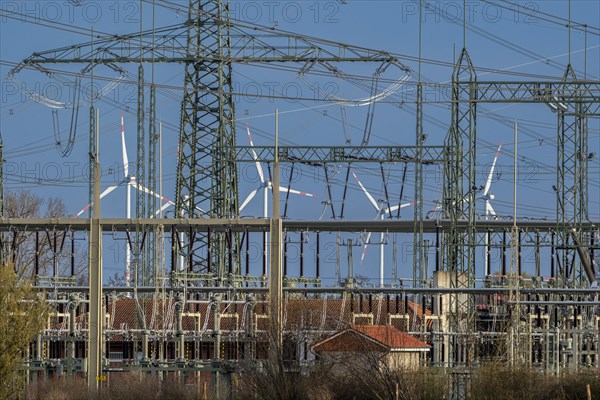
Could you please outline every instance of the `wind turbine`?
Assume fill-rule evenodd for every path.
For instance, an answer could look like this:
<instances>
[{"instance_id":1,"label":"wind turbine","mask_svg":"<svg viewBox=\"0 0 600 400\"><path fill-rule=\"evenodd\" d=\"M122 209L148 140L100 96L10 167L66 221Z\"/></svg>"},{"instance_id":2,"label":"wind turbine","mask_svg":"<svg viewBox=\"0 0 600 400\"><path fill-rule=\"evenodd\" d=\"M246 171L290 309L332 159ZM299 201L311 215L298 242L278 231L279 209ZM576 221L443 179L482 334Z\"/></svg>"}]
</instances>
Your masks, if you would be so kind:
<instances>
[{"instance_id":1,"label":"wind turbine","mask_svg":"<svg viewBox=\"0 0 600 400\"><path fill-rule=\"evenodd\" d=\"M495 168L502 146L501 144L495 154L495 157L488 175L485 186L481 188L483 191L482 195L479 197L485 201L485 216L488 221L491 215L492 219L497 219L496 213L491 204L491 202L496 197L490 191L491 186L494 172ZM442 210L442 206L439 202L430 212L437 212ZM462 201L467 202L470 200L466 198ZM453 202L453 207L456 203Z\"/></svg>"},{"instance_id":2,"label":"wind turbine","mask_svg":"<svg viewBox=\"0 0 600 400\"><path fill-rule=\"evenodd\" d=\"M269 190L273 190L273 186L270 178L267 180L257 154L255 150L252 138L248 124L246 124L247 133L253 158L254 159L258 175L260 181L258 187L251 191L242 204L239 209L240 214L244 208L245 208L261 189L263 190L263 218L268 218L268 194ZM305 192L280 186L279 188L280 192L287 192L307 197L316 197L315 195ZM268 255L268 235L265 231L263 234L263 248ZM267 264L265 259L263 268L266 268Z\"/></svg>"},{"instance_id":3,"label":"wind turbine","mask_svg":"<svg viewBox=\"0 0 600 400\"><path fill-rule=\"evenodd\" d=\"M490 191L492 181L495 167L497 162L498 157L502 147L501 144L496 152L494 160L491 167L487 178L486 183L483 189L483 193L481 197L485 202L485 216L486 220L490 220L492 216L494 219L498 219L496 213L491 204L491 202L495 197ZM491 261L490 232L486 232L485 239L485 246L486 250L485 259L485 274L487 277L490 273Z\"/></svg>"},{"instance_id":4,"label":"wind turbine","mask_svg":"<svg viewBox=\"0 0 600 400\"><path fill-rule=\"evenodd\" d=\"M407 203L390 207L386 206L386 202L381 199L378 203L363 185L353 170L352 172L353 176L364 193L376 211L375 219L379 219L384 220L386 215L388 215L401 208L407 207L416 204L413 202ZM385 236L384 232L381 232L380 237L380 266L379 270L380 276L380 287L384 287L384 242ZM367 236L361 256L361 264L362 266L372 232L369 232Z\"/></svg>"},{"instance_id":5,"label":"wind turbine","mask_svg":"<svg viewBox=\"0 0 600 400\"><path fill-rule=\"evenodd\" d=\"M130 173L126 146L124 124L124 113L121 114L121 141L123 165L124 176L123 180L116 185L110 186L101 193L100 198L101 199L107 196L119 187L125 184L126 186L126 218L131 219L131 188L132 188L151 195L170 205L174 205L175 203L168 199L159 195L140 184L136 182L136 178L134 174ZM126 285L130 287L130 274L131 252L129 246L126 246L126 256L125 277ZM79 217L91 207L92 203L87 205L75 215L75 219Z\"/></svg>"},{"instance_id":6,"label":"wind turbine","mask_svg":"<svg viewBox=\"0 0 600 400\"><path fill-rule=\"evenodd\" d=\"M481 197L485 202L485 217L489 220L491 215L495 219L497 218L496 213L491 204L491 202L495 197L490 191L492 181L495 167L497 162L498 157L502 147L501 144L496 152L494 160L487 178L486 183L483 189L483 193Z\"/></svg>"},{"instance_id":7,"label":"wind turbine","mask_svg":"<svg viewBox=\"0 0 600 400\"><path fill-rule=\"evenodd\" d=\"M248 125L246 125L248 138L251 148L252 155L255 162L258 175L260 181L258 187L252 191L251 191L242 204L239 209L240 213L245 208L261 189L263 190L263 217L268 218L268 192L273 189L271 180L266 178L257 154L255 150L251 134ZM315 197L317 196L303 191L301 191L281 186L278 188L282 192L287 192L307 197Z\"/></svg>"}]
</instances>

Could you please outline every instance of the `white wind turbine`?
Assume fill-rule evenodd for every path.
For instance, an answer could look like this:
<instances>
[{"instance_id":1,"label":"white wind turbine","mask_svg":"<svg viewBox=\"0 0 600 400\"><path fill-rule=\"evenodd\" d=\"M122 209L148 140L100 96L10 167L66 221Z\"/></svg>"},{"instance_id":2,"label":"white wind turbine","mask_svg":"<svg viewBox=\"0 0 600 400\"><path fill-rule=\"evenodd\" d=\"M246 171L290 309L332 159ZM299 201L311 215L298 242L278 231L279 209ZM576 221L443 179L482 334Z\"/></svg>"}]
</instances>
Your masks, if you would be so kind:
<instances>
[{"instance_id":1,"label":"white wind turbine","mask_svg":"<svg viewBox=\"0 0 600 400\"><path fill-rule=\"evenodd\" d=\"M129 164L126 147L124 124L124 113L121 114L121 141L124 176L123 180L116 185L110 186L101 193L100 198L101 199L105 197L124 184L126 185L126 218L131 219L131 188L132 188L151 195L170 205L174 205L174 203L170 200L157 194L144 186L136 182L136 178L129 170ZM130 276L131 250L127 244L126 249L125 281L127 286L130 286ZM91 204L88 204L75 215L75 219L79 217L91 207Z\"/></svg>"},{"instance_id":2,"label":"white wind turbine","mask_svg":"<svg viewBox=\"0 0 600 400\"><path fill-rule=\"evenodd\" d=\"M483 189L483 193L481 197L485 202L485 216L486 220L497 219L496 213L491 204L491 202L495 197L490 191L492 181L494 172L498 157L502 147L501 144L496 152L494 160L491 167L487 178L486 183ZM485 236L485 247L486 251L485 260L485 272L486 276L490 274L491 261L490 256L490 234L488 231Z\"/></svg>"},{"instance_id":3,"label":"white wind turbine","mask_svg":"<svg viewBox=\"0 0 600 400\"><path fill-rule=\"evenodd\" d=\"M364 193L375 209L376 213L375 219L379 219L384 220L386 216L399 209L413 205L414 205L414 202L407 203L390 207L386 206L386 201L381 201L377 202L363 185L355 173L352 171L354 177ZM384 247L385 233L381 231L380 238L380 266L379 271L380 287L384 287ZM361 264L362 266L372 232L369 232L365 241L365 244L361 256Z\"/></svg>"},{"instance_id":4,"label":"white wind turbine","mask_svg":"<svg viewBox=\"0 0 600 400\"><path fill-rule=\"evenodd\" d=\"M267 181L264 172L255 150L248 124L246 126L251 150L260 182L258 187L249 193L239 209L240 214L255 196L259 190L263 189L263 218L268 218L268 192L273 190L273 186L270 177ZM280 186L279 188L280 192L287 192L300 195L307 197L316 197L315 195L294 189L290 189ZM263 234L263 248L268 254L268 233Z\"/></svg>"},{"instance_id":5,"label":"white wind turbine","mask_svg":"<svg viewBox=\"0 0 600 400\"><path fill-rule=\"evenodd\" d=\"M479 198L483 199L485 202L485 211L484 215L488 221L492 216L494 220L497 219L496 213L491 204L491 202L496 197L490 191L491 186L494 172L498 157L502 147L501 144L495 154L495 157L489 172L486 182L485 186L482 188L483 192ZM439 202L438 205L432 210L429 212L437 212L442 210L442 206ZM467 203L469 202L469 198L467 196L463 201ZM456 203L453 202L453 207Z\"/></svg>"},{"instance_id":6,"label":"white wind turbine","mask_svg":"<svg viewBox=\"0 0 600 400\"><path fill-rule=\"evenodd\" d=\"M270 179L266 179L260 162L256 153L250 131L248 125L246 125L251 150L260 182L258 187L251 192L246 198L239 209L240 213L250 202L255 196L259 190L263 189L263 217L268 218L268 192L273 189L272 183ZM307 197L316 197L316 195L293 189L280 186L279 189L282 192L287 192Z\"/></svg>"},{"instance_id":7,"label":"white wind turbine","mask_svg":"<svg viewBox=\"0 0 600 400\"><path fill-rule=\"evenodd\" d=\"M481 197L485 202L485 213L486 219L490 220L490 216L496 219L496 213L491 204L491 202L495 197L490 191L492 181L494 172L498 157L502 147L501 144L496 152L494 160L487 178L486 183L483 189L483 193Z\"/></svg>"}]
</instances>

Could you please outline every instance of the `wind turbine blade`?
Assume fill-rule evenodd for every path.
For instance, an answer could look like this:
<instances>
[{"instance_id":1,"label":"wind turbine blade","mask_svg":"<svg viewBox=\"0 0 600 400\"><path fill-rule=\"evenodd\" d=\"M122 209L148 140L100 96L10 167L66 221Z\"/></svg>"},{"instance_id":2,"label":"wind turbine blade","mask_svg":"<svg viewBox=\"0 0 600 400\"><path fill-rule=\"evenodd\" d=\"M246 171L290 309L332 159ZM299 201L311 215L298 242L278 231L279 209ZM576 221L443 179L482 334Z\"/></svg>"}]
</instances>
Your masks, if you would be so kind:
<instances>
[{"instance_id":1,"label":"wind turbine blade","mask_svg":"<svg viewBox=\"0 0 600 400\"><path fill-rule=\"evenodd\" d=\"M175 203L167 198L163 197L147 188L136 182L131 182L132 185L138 190L142 191L155 197L162 201L167 203L171 205L175 205Z\"/></svg>"},{"instance_id":2,"label":"wind turbine blade","mask_svg":"<svg viewBox=\"0 0 600 400\"><path fill-rule=\"evenodd\" d=\"M240 207L239 209L240 213L246 206L255 196L259 189L256 189L252 191L244 201Z\"/></svg>"},{"instance_id":3,"label":"wind turbine blade","mask_svg":"<svg viewBox=\"0 0 600 400\"><path fill-rule=\"evenodd\" d=\"M155 212L155 217L160 215L160 213L165 211L165 210L173 205L172 203L165 203L160 209Z\"/></svg>"},{"instance_id":4,"label":"wind turbine blade","mask_svg":"<svg viewBox=\"0 0 600 400\"><path fill-rule=\"evenodd\" d=\"M487 195L490 189L493 177L493 175L496 164L502 145L500 145L497 151L488 176L484 189L483 196Z\"/></svg>"},{"instance_id":5,"label":"wind turbine blade","mask_svg":"<svg viewBox=\"0 0 600 400\"><path fill-rule=\"evenodd\" d=\"M78 218L91 207L91 204L86 205L81 211L80 211L76 214L75 214L74 218Z\"/></svg>"},{"instance_id":6,"label":"wind turbine blade","mask_svg":"<svg viewBox=\"0 0 600 400\"><path fill-rule=\"evenodd\" d=\"M109 187L103 191L100 195L100 199L104 198L106 196L119 187L121 184L117 185L116 185ZM80 217L83 213L90 209L92 205L91 203L87 205L74 216L76 218Z\"/></svg>"},{"instance_id":7,"label":"wind turbine blade","mask_svg":"<svg viewBox=\"0 0 600 400\"><path fill-rule=\"evenodd\" d=\"M394 206L389 208L390 209L386 208L385 207L384 214L388 214L391 212L397 211L399 208L403 208L415 205L415 202L409 202L411 203L407 203L399 205Z\"/></svg>"},{"instance_id":8,"label":"wind turbine blade","mask_svg":"<svg viewBox=\"0 0 600 400\"><path fill-rule=\"evenodd\" d=\"M366 239L361 256L361 260L360 263L362 267L363 263L366 253L368 244L369 244L370 239L372 232L369 232Z\"/></svg>"},{"instance_id":9,"label":"wind turbine blade","mask_svg":"<svg viewBox=\"0 0 600 400\"><path fill-rule=\"evenodd\" d=\"M486 210L486 214L491 215L495 217L497 215L495 211L491 205L492 204L488 201L487 200L485 206Z\"/></svg>"},{"instance_id":10,"label":"wind turbine blade","mask_svg":"<svg viewBox=\"0 0 600 400\"><path fill-rule=\"evenodd\" d=\"M256 151L254 150L254 146L248 124L246 124L247 132L251 149L252 154L255 161L257 170L261 183L265 184L265 179L263 170L258 158Z\"/></svg>"},{"instance_id":11,"label":"wind turbine blade","mask_svg":"<svg viewBox=\"0 0 600 400\"><path fill-rule=\"evenodd\" d=\"M121 119L121 125L122 147L122 154L123 162L124 174L125 178L129 176L129 164L127 154L125 137L124 126L124 112L122 112Z\"/></svg>"},{"instance_id":12,"label":"wind turbine blade","mask_svg":"<svg viewBox=\"0 0 600 400\"><path fill-rule=\"evenodd\" d=\"M119 184L120 185L116 185L109 187L102 192L99 197L100 197L100 199L104 198L106 196L116 189L121 185Z\"/></svg>"},{"instance_id":13,"label":"wind turbine blade","mask_svg":"<svg viewBox=\"0 0 600 400\"><path fill-rule=\"evenodd\" d=\"M327 209L328 205L329 204L325 203L324 206L323 210L318 220L321 221L324 216L325 213Z\"/></svg>"},{"instance_id":14,"label":"wind turbine blade","mask_svg":"<svg viewBox=\"0 0 600 400\"><path fill-rule=\"evenodd\" d=\"M280 191L283 192L288 192L289 190L289 193L294 194L300 195L308 197L317 197L317 195L293 189L289 189L285 187L280 186Z\"/></svg>"},{"instance_id":15,"label":"wind turbine blade","mask_svg":"<svg viewBox=\"0 0 600 400\"><path fill-rule=\"evenodd\" d=\"M367 197L376 210L379 211L379 207L376 201L375 200L366 189L353 171L352 172L352 173L355 179Z\"/></svg>"},{"instance_id":16,"label":"wind turbine blade","mask_svg":"<svg viewBox=\"0 0 600 400\"><path fill-rule=\"evenodd\" d=\"M369 244L372 233L373 232L369 232L367 236L363 250L361 256L361 266L362 266L367 249L368 244ZM375 220L377 220L379 219L381 215L379 211L375 216Z\"/></svg>"}]
</instances>

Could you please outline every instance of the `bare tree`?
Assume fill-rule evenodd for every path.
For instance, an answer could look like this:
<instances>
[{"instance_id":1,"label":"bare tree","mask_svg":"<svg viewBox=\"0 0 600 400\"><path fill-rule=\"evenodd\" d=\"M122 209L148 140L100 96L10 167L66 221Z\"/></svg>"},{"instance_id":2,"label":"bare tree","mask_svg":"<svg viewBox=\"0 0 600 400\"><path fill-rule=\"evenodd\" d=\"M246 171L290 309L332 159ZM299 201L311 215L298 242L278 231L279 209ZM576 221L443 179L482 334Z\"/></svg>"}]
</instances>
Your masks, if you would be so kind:
<instances>
[{"instance_id":1,"label":"bare tree","mask_svg":"<svg viewBox=\"0 0 600 400\"><path fill-rule=\"evenodd\" d=\"M52 275L54 258L53 247L55 238L59 245L63 243L63 239L70 240L70 238L63 238L68 232L50 232L41 231L3 233L3 240L5 257L10 260L19 276L25 278L35 278L35 261L37 252L39 275ZM34 218L38 217L51 218L60 218L66 216L66 208L62 199L58 197L50 197L46 199L29 191L6 192L4 200L4 218ZM58 250L56 255L59 273L64 274L70 267L70 245ZM76 250L75 265L76 272L84 271L86 267L87 248ZM36 253L36 234L38 238L38 247Z\"/></svg>"}]
</instances>

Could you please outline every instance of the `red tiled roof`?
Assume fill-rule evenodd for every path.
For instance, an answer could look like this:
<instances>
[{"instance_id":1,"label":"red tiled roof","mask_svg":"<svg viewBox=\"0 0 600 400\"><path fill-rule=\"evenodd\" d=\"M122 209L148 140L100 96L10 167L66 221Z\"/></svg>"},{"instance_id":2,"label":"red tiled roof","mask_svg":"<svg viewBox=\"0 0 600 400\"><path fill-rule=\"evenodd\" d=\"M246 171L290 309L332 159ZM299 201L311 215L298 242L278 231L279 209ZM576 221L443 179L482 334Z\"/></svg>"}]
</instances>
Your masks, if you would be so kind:
<instances>
[{"instance_id":1,"label":"red tiled roof","mask_svg":"<svg viewBox=\"0 0 600 400\"><path fill-rule=\"evenodd\" d=\"M403 315L405 311L409 318L393 318L390 323L402 330L420 330L423 319L423 309L411 301L406 301L390 295L387 300L383 298L374 298L370 301L366 296L361 302L356 295L354 298L325 298L321 299L307 298L288 298L283 303L284 329L291 331L307 329L318 331L322 334L335 332L352 323L362 324L365 319L371 324L380 325L388 323L388 316ZM149 298L139 300L139 306L132 298L119 298L106 304L106 312L111 316L105 328L117 330L139 329L145 325L149 330L176 329L175 305L173 298L167 298L164 304L160 301ZM192 317L184 317L182 322L184 331L198 330L204 332L210 332L214 327L213 315L208 300L197 303L186 302L184 311L188 313L200 313L199 321ZM247 311L244 304L223 302L221 304L221 311L229 315L221 318L221 330L226 331L242 329ZM262 318L268 314L268 303L260 299L256 304L254 312L257 316L257 330L262 331L268 329L268 318ZM79 309L77 319L78 328L86 329L88 324L88 314ZM56 329L62 325L53 320L53 325ZM433 321L427 320L428 328ZM425 314L430 314L428 309Z\"/></svg>"},{"instance_id":2,"label":"red tiled roof","mask_svg":"<svg viewBox=\"0 0 600 400\"><path fill-rule=\"evenodd\" d=\"M415 349L419 351L428 349L432 346L390 325L354 325L346 329L338 332L313 346L314 352L330 351L334 352L361 351L400 351L410 349Z\"/></svg>"},{"instance_id":3,"label":"red tiled roof","mask_svg":"<svg viewBox=\"0 0 600 400\"><path fill-rule=\"evenodd\" d=\"M431 346L409 334L398 329L390 325L355 325L351 328L362 333L392 349L407 348L430 348Z\"/></svg>"}]
</instances>

